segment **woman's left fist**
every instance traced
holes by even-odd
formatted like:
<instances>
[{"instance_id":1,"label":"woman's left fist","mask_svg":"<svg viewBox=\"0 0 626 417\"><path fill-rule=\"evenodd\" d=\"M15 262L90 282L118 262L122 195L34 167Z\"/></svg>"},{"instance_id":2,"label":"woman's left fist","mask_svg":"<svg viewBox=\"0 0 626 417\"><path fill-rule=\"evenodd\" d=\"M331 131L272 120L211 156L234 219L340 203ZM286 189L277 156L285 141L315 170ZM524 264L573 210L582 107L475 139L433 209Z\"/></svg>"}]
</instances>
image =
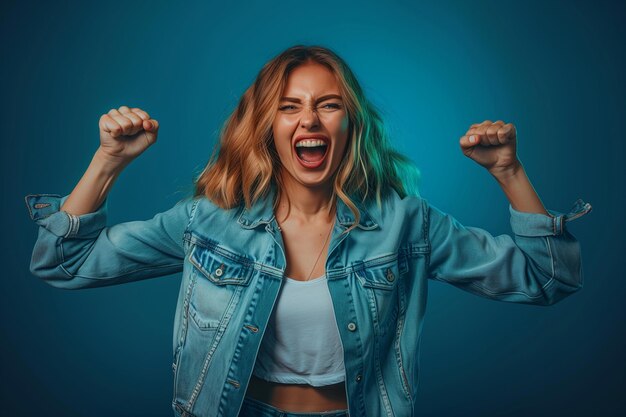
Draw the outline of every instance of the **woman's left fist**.
<instances>
[{"instance_id":1,"label":"woman's left fist","mask_svg":"<svg viewBox=\"0 0 626 417\"><path fill-rule=\"evenodd\" d=\"M494 176L505 175L516 170L520 163L517 157L516 150L516 127L511 123L505 123L500 120L493 122L487 120L478 124L472 124L467 132L461 137L460 142L461 149L464 155L475 161L486 169Z\"/></svg>"}]
</instances>

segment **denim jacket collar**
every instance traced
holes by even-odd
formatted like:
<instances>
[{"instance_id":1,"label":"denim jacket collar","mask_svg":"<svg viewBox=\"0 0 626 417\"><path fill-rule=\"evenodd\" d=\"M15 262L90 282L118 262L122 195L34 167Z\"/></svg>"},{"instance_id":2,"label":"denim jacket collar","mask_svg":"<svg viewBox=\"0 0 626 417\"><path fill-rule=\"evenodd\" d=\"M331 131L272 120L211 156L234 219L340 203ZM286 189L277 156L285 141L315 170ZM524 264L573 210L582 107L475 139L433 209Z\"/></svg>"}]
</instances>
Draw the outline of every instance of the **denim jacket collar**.
<instances>
[{"instance_id":1,"label":"denim jacket collar","mask_svg":"<svg viewBox=\"0 0 626 417\"><path fill-rule=\"evenodd\" d=\"M275 193L275 185L272 185L270 190L265 196L260 198L248 210L242 202L243 207L237 221L242 228L252 229L261 224L265 224L269 223L274 219L273 204ZM357 207L361 215L358 227L364 230L373 230L379 226L375 219L366 208L364 204L354 198L353 202ZM337 207L336 216L339 224L345 227L352 225L355 221L354 215L350 209L341 199L337 198Z\"/></svg>"}]
</instances>

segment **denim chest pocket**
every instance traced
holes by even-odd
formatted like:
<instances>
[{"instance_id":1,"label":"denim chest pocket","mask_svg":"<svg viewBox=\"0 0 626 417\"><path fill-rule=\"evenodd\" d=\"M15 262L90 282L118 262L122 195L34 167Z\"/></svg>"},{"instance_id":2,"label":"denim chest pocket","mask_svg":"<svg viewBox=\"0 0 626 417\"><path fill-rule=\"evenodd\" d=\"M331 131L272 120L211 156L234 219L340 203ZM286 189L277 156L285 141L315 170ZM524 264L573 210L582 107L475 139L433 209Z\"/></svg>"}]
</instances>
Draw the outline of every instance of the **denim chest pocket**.
<instances>
[{"instance_id":1,"label":"denim chest pocket","mask_svg":"<svg viewBox=\"0 0 626 417\"><path fill-rule=\"evenodd\" d=\"M363 286L370 288L390 291L394 289L397 284L397 280L401 274L405 274L408 270L408 264L405 257L399 257L395 254L385 256L367 261L361 262L361 267L356 268L357 274Z\"/></svg>"},{"instance_id":2,"label":"denim chest pocket","mask_svg":"<svg viewBox=\"0 0 626 417\"><path fill-rule=\"evenodd\" d=\"M194 278L192 284L189 306L189 315L200 330L214 330L227 323L239 300L244 287L248 285L253 271L253 264L248 259L219 247L206 247L199 245L194 245L188 257L189 261L193 267Z\"/></svg>"},{"instance_id":3,"label":"denim chest pocket","mask_svg":"<svg viewBox=\"0 0 626 417\"><path fill-rule=\"evenodd\" d=\"M400 290L400 281L403 276L408 270L408 264L404 258L399 259L396 255L391 255L363 262L362 267L356 269L355 272L358 279L366 294L370 311L374 325L380 335L384 335L390 332L394 332L399 313L400 303L400 299L403 295Z\"/></svg>"}]
</instances>

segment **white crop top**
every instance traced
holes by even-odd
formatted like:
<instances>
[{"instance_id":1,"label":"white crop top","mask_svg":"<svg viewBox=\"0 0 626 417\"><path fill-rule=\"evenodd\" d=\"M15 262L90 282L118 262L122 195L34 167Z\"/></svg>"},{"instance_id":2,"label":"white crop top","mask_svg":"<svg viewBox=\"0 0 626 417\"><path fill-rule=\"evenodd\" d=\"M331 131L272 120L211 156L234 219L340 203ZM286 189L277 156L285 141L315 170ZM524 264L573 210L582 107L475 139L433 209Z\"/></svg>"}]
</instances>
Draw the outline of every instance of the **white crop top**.
<instances>
[{"instance_id":1,"label":"white crop top","mask_svg":"<svg viewBox=\"0 0 626 417\"><path fill-rule=\"evenodd\" d=\"M307 281L301 281L286 277L282 285L259 349L253 372L255 376L269 381L296 384L308 384L314 386L323 386L337 383L345 380L345 371L343 357L343 351L325 274L323 276Z\"/></svg>"}]
</instances>

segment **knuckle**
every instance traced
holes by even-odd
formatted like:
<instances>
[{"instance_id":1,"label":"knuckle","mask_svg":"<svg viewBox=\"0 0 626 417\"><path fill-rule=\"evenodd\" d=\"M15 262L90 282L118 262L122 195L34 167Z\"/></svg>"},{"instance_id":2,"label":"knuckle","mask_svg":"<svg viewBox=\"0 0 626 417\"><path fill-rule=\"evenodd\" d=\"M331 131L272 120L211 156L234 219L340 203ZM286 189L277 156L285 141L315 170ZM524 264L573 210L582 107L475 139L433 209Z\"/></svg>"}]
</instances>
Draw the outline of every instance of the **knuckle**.
<instances>
[{"instance_id":1,"label":"knuckle","mask_svg":"<svg viewBox=\"0 0 626 417\"><path fill-rule=\"evenodd\" d=\"M133 112L139 115L145 120L150 118L148 113L139 108L132 108Z\"/></svg>"},{"instance_id":2,"label":"knuckle","mask_svg":"<svg viewBox=\"0 0 626 417\"><path fill-rule=\"evenodd\" d=\"M147 118L145 114L139 111L134 111L133 114L138 117L142 120L147 120Z\"/></svg>"}]
</instances>

